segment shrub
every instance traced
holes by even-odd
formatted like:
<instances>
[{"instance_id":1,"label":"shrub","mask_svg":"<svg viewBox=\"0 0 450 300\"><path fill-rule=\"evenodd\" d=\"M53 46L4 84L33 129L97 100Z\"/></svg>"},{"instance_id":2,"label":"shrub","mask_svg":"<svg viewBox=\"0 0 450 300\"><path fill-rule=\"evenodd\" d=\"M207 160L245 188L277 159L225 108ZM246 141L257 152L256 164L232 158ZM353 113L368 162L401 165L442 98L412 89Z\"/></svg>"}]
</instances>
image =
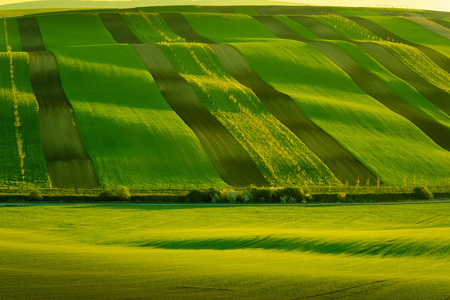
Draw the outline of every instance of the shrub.
<instances>
[{"instance_id":1,"label":"shrub","mask_svg":"<svg viewBox=\"0 0 450 300\"><path fill-rule=\"evenodd\" d=\"M42 201L43 199L42 195L41 194L38 190L33 190L35 191L31 191L28 196L28 200L31 201Z\"/></svg>"},{"instance_id":2,"label":"shrub","mask_svg":"<svg viewBox=\"0 0 450 300\"><path fill-rule=\"evenodd\" d=\"M337 196L336 194L338 200L340 201L344 201L345 197L346 199L347 193L343 192L339 192L338 194L337 192Z\"/></svg>"},{"instance_id":3,"label":"shrub","mask_svg":"<svg viewBox=\"0 0 450 300\"><path fill-rule=\"evenodd\" d=\"M222 193L222 198L224 202L231 203L236 203L238 198L238 194L237 192L233 190L229 190Z\"/></svg>"},{"instance_id":4,"label":"shrub","mask_svg":"<svg viewBox=\"0 0 450 300\"><path fill-rule=\"evenodd\" d=\"M189 192L184 198L184 203L191 203L200 202L204 202L204 198L206 198L206 194L205 193L195 189L190 191Z\"/></svg>"},{"instance_id":5,"label":"shrub","mask_svg":"<svg viewBox=\"0 0 450 300\"><path fill-rule=\"evenodd\" d=\"M280 201L287 201L284 203L291 203L302 202L306 198L304 193L302 189L294 188L285 188L277 192L279 202Z\"/></svg>"},{"instance_id":6,"label":"shrub","mask_svg":"<svg viewBox=\"0 0 450 300\"><path fill-rule=\"evenodd\" d=\"M244 191L241 195L240 197L243 203L251 203L253 199L252 195L250 191Z\"/></svg>"},{"instance_id":7,"label":"shrub","mask_svg":"<svg viewBox=\"0 0 450 300\"><path fill-rule=\"evenodd\" d=\"M251 191L252 197L256 202L263 203L265 202L268 203L272 202L272 193L270 190L266 189L254 189Z\"/></svg>"},{"instance_id":8,"label":"shrub","mask_svg":"<svg viewBox=\"0 0 450 300\"><path fill-rule=\"evenodd\" d=\"M415 196L419 199L426 200L433 199L433 195L431 191L427 187L423 186L425 187L415 187L413 191L414 191Z\"/></svg>"},{"instance_id":9,"label":"shrub","mask_svg":"<svg viewBox=\"0 0 450 300\"><path fill-rule=\"evenodd\" d=\"M221 192L213 188L211 188L205 193L204 194L203 201L201 202L208 203L212 202L214 203L221 200L220 199ZM214 202L213 201L214 199Z\"/></svg>"},{"instance_id":10,"label":"shrub","mask_svg":"<svg viewBox=\"0 0 450 300\"><path fill-rule=\"evenodd\" d=\"M128 188L123 186L120 186L115 192L115 198L119 201L126 201L131 199L131 195Z\"/></svg>"},{"instance_id":11,"label":"shrub","mask_svg":"<svg viewBox=\"0 0 450 300\"><path fill-rule=\"evenodd\" d=\"M113 201L115 200L115 196L112 190L106 189L107 190L103 190L97 197L98 200L101 201Z\"/></svg>"}]
</instances>

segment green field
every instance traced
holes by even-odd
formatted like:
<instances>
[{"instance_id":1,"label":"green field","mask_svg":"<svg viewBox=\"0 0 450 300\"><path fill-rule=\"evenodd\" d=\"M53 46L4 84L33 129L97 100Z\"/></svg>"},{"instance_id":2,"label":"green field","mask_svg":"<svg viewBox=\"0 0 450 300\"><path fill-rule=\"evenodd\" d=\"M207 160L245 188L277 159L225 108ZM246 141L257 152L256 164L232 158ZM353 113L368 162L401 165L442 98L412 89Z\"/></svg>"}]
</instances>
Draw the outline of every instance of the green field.
<instances>
[{"instance_id":1,"label":"green field","mask_svg":"<svg viewBox=\"0 0 450 300\"><path fill-rule=\"evenodd\" d=\"M87 45L117 44L103 25L98 15L84 14L63 14L65 15L46 16L38 17L36 18L38 22L42 37L47 49L61 47Z\"/></svg>"},{"instance_id":2,"label":"green field","mask_svg":"<svg viewBox=\"0 0 450 300\"><path fill-rule=\"evenodd\" d=\"M427 142L428 137L410 123L392 112L360 91L358 87L339 69L330 63L323 63L328 59L312 47L293 41L279 41L275 43L239 43L233 44L247 59L256 72L266 81L279 90L291 96L311 119L336 139L387 183L400 182L404 174L410 183L414 176L438 179L449 176L448 167L450 157L449 153L433 143ZM298 50L301 46L303 50L300 54ZM278 78L284 78L281 82ZM419 144L424 146L419 148Z\"/></svg>"},{"instance_id":3,"label":"green field","mask_svg":"<svg viewBox=\"0 0 450 300\"><path fill-rule=\"evenodd\" d=\"M118 185L137 186L171 184L204 184L218 186L224 185L194 134L173 111L161 95L153 79L135 53L128 45L75 47L61 48L54 51L59 63L62 85L73 106L83 140L87 151L93 160L101 184L112 187ZM130 87L133 91L133 97L129 98ZM100 88L105 83L109 83Z\"/></svg>"},{"instance_id":4,"label":"green field","mask_svg":"<svg viewBox=\"0 0 450 300\"><path fill-rule=\"evenodd\" d=\"M441 53L447 56L450 56L450 40L438 35L435 33L409 20L403 18L393 17L385 18L387 17L368 17L368 19L382 26L393 33L410 42L428 46L437 50Z\"/></svg>"},{"instance_id":5,"label":"green field","mask_svg":"<svg viewBox=\"0 0 450 300\"><path fill-rule=\"evenodd\" d=\"M449 260L449 204L386 205L313 207L298 206L276 207L117 206L0 207L0 272L1 298L108 298L112 299L133 298L217 298L286 299L310 297L361 299L445 299L450 293Z\"/></svg>"},{"instance_id":6,"label":"green field","mask_svg":"<svg viewBox=\"0 0 450 300\"><path fill-rule=\"evenodd\" d=\"M7 185L18 185L21 183L30 183L44 187L48 187L49 183L46 164L43 156L39 134L38 106L29 82L28 57L27 53L12 53L0 53L0 67L1 71L0 92L0 126L2 134L0 141L0 147L1 151L0 160L0 184ZM11 61L13 72L11 75Z\"/></svg>"},{"instance_id":7,"label":"green field","mask_svg":"<svg viewBox=\"0 0 450 300\"><path fill-rule=\"evenodd\" d=\"M162 48L177 70L192 86L203 103L215 116L238 140L250 154L269 183L274 186L293 185L310 181L314 182L323 181L321 182L335 181L332 174L324 164L291 132L269 113L251 90L240 84L224 70L211 48L206 45L186 43L182 44L163 44Z\"/></svg>"},{"instance_id":8,"label":"green field","mask_svg":"<svg viewBox=\"0 0 450 300\"><path fill-rule=\"evenodd\" d=\"M183 42L184 40L175 34L170 30L162 17L158 14L143 13L141 14L130 13L122 15L125 21L132 32L144 43L156 43L167 42L171 43L178 42Z\"/></svg>"},{"instance_id":9,"label":"green field","mask_svg":"<svg viewBox=\"0 0 450 300\"><path fill-rule=\"evenodd\" d=\"M446 21L447 13L395 9L295 6L230 6L196 5L139 7L135 9L106 9L111 4L103 3L98 9L73 11L35 10L36 14L18 18L0 19L0 53L2 57L2 97L6 99L12 95L8 62L8 46L20 57L27 57L21 50L29 52L47 50L48 57L55 55L58 65L53 64L51 85L58 88L58 99L66 99L66 111L74 116L63 118L78 142L79 153L86 153L84 160L94 162L90 173L101 187L168 187L199 186L220 188L229 185L266 185L279 187L322 184L326 183L371 184L404 185L424 184L437 185L450 179L449 131L449 40L445 38L448 29L433 22L433 18ZM2 129L5 133L0 145L3 154L0 185L49 182L41 153L34 157L22 151L41 147L36 134L45 135L42 124L52 124L52 120L34 106L29 125L24 121L21 130L33 133L33 139L24 135L11 120L15 114L27 114L17 110L7 101L2 101ZM46 139L44 143L47 164L67 165L63 154L76 146ZM33 98L26 72L20 71L16 82L23 84L24 96ZM44 62L33 78L45 77ZM398 40L410 45L395 44L389 34L399 35ZM80 174L84 171L74 169L65 173ZM28 167L29 180L22 176ZM37 124L38 117L42 118L41 129ZM32 14L33 10L24 10L22 14ZM20 12L14 9L3 16ZM216 44L210 47L200 42ZM81 159L74 155L70 161Z\"/></svg>"}]
</instances>

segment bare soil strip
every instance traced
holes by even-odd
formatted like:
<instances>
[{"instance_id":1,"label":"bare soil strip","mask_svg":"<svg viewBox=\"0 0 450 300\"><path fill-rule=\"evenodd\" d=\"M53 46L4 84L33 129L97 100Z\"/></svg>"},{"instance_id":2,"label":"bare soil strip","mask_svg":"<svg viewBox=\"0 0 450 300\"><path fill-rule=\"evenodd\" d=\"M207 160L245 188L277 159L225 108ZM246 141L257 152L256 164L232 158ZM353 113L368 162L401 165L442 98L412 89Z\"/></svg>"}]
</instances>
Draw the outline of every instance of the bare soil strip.
<instances>
[{"instance_id":1,"label":"bare soil strip","mask_svg":"<svg viewBox=\"0 0 450 300\"><path fill-rule=\"evenodd\" d=\"M410 42L398 36L379 25L367 19L360 17L345 17L353 21L385 40L393 40L396 42L400 42L414 47L418 49L428 56L431 59L439 66L446 71L450 73L450 58L433 49L426 46Z\"/></svg>"},{"instance_id":2,"label":"bare soil strip","mask_svg":"<svg viewBox=\"0 0 450 300\"><path fill-rule=\"evenodd\" d=\"M320 38L331 40L342 40L353 43L371 56L380 63L383 67L396 76L408 83L438 108L450 116L450 95L441 89L428 82L410 69L384 48L376 43L366 42L355 42L344 38L323 24L315 20L308 17L294 16L291 19L301 24ZM303 42L308 42L305 38Z\"/></svg>"},{"instance_id":3,"label":"bare soil strip","mask_svg":"<svg viewBox=\"0 0 450 300\"><path fill-rule=\"evenodd\" d=\"M269 184L258 169L256 165L249 155L236 140L210 112L204 107L191 87L181 75L175 70L158 45L150 44L133 44L132 46L136 52L140 57L158 85L162 94L170 106L193 131L196 135L211 159L216 169L223 180L231 186L247 186L252 184L259 186L268 186Z\"/></svg>"},{"instance_id":4,"label":"bare soil strip","mask_svg":"<svg viewBox=\"0 0 450 300\"><path fill-rule=\"evenodd\" d=\"M347 181L351 184L355 183L359 178L370 178L370 182L375 184L377 180L375 176L363 165L354 157L338 144L334 139L308 119L294 101L289 96L274 89L259 77L248 64L243 56L235 49L228 45L215 44L217 45L210 45L227 71L239 82L243 85L249 87L256 95L272 115L274 116L290 130L327 165L337 178L343 182Z\"/></svg>"},{"instance_id":5,"label":"bare soil strip","mask_svg":"<svg viewBox=\"0 0 450 300\"><path fill-rule=\"evenodd\" d=\"M29 51L30 63L30 79L39 107L39 118L40 134L44 156L46 161L52 185L61 188L69 187L90 188L99 187L98 182L91 159L86 152L79 133L72 108L62 88L58 71L56 59L52 53L45 50L36 21L28 19L19 19L19 30L22 42L22 50Z\"/></svg>"},{"instance_id":6,"label":"bare soil strip","mask_svg":"<svg viewBox=\"0 0 450 300\"><path fill-rule=\"evenodd\" d=\"M385 83L380 79L362 67L340 48L334 44L322 41L309 41L297 34L299 38L294 38L296 34L290 28L274 18L269 16L262 17L254 17L268 28L274 34L280 37L288 35L282 31L288 32L291 39L297 40L308 44L314 47L323 53L351 77L354 82L366 93L394 112L404 117L414 124L436 143L446 150L450 151L450 129L437 122L430 119L408 102L399 96ZM306 22L301 24L309 29ZM275 25L278 21L279 25Z\"/></svg>"},{"instance_id":7,"label":"bare soil strip","mask_svg":"<svg viewBox=\"0 0 450 300\"><path fill-rule=\"evenodd\" d=\"M192 29L190 25L185 18L181 15L177 13L161 13L160 15L164 18L167 24L172 31L176 34L184 38L190 42L194 42L211 44L215 43L210 40L198 34Z\"/></svg>"},{"instance_id":8,"label":"bare soil strip","mask_svg":"<svg viewBox=\"0 0 450 300\"><path fill-rule=\"evenodd\" d=\"M131 30L127 26L121 14L117 13L100 13L99 15L104 25L108 30L111 34L114 39L119 43L142 43Z\"/></svg>"}]
</instances>

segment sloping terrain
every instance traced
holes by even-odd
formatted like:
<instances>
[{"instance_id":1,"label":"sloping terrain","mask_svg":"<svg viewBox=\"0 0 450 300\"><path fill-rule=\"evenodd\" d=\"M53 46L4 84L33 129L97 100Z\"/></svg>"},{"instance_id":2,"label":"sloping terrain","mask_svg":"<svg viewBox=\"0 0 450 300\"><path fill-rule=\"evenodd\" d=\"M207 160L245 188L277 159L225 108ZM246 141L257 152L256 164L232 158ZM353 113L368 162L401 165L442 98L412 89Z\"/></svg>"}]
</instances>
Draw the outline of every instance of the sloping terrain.
<instances>
[{"instance_id":1,"label":"sloping terrain","mask_svg":"<svg viewBox=\"0 0 450 300\"><path fill-rule=\"evenodd\" d=\"M1 77L5 79L0 100L4 138L0 144L5 159L1 160L0 182L23 182L64 187L182 185L227 186L280 186L322 183L377 184L411 183L420 178L426 182L438 182L450 177L450 73L450 44L447 14L428 11L381 10L363 8L265 6L261 7L170 6L40 13L34 16L0 19L0 49L3 66ZM29 71L20 77L33 91L38 103L39 127L34 114L34 138L26 138L14 124L20 111L15 108L10 61L12 56L23 59L30 58ZM28 147L42 148L42 152L29 150L37 155L35 165L27 167L27 156L21 152ZM23 176L27 169L36 171L42 175ZM42 179L48 168L50 181ZM40 136L41 144L36 141L36 134Z\"/></svg>"},{"instance_id":2,"label":"sloping terrain","mask_svg":"<svg viewBox=\"0 0 450 300\"><path fill-rule=\"evenodd\" d=\"M450 292L450 254L449 203L429 204L303 207L299 206L276 207L104 206L97 205L33 207L0 207L0 274L0 297L5 299L58 298L84 299L89 298L108 298L112 299L137 298L204 299L300 299L304 298L333 299L445 299Z\"/></svg>"}]
</instances>

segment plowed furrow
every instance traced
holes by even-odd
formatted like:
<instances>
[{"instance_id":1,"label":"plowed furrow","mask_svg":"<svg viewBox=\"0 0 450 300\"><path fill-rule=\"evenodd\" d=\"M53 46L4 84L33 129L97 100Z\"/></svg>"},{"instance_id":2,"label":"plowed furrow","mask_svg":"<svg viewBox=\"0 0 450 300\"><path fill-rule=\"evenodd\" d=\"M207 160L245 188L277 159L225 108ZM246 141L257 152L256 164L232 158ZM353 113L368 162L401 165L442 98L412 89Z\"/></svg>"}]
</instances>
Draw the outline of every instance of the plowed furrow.
<instances>
[{"instance_id":1,"label":"plowed furrow","mask_svg":"<svg viewBox=\"0 0 450 300\"><path fill-rule=\"evenodd\" d=\"M98 187L98 183L92 162L85 150L76 122L73 110L62 88L58 71L56 58L50 51L46 51L40 33L38 25L34 18L19 19L19 30L22 42L22 49L29 52L30 60L30 79L39 107L39 118L40 134L44 156L46 161L52 185L56 187L70 187L91 188Z\"/></svg>"}]
</instances>

